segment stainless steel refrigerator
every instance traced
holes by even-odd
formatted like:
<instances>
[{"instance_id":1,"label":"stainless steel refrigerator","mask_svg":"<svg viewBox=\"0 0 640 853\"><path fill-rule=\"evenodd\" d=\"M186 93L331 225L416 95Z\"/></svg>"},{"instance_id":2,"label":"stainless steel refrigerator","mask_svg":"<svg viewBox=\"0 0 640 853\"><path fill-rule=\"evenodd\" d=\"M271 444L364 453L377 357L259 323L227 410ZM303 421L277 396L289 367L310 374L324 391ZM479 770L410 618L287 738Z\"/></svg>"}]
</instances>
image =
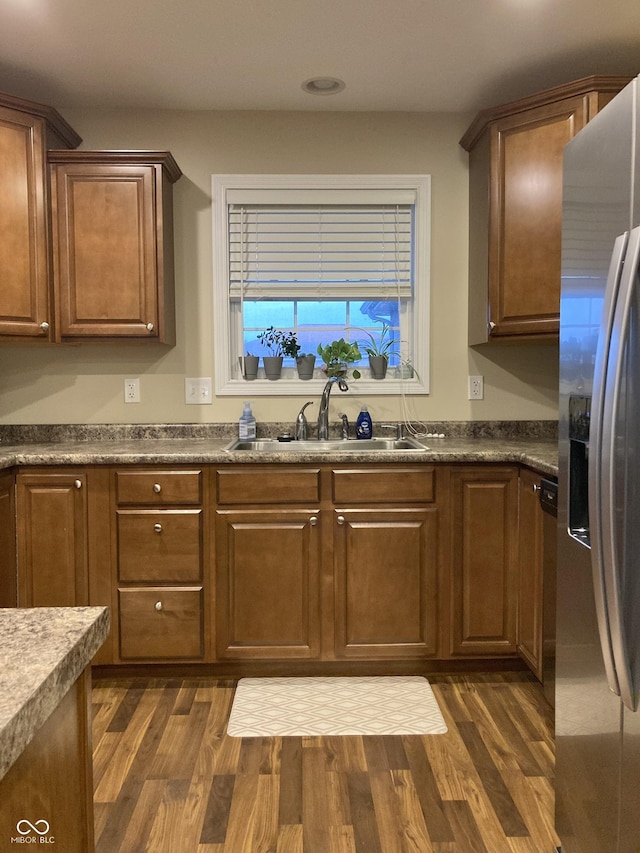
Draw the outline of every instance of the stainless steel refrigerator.
<instances>
[{"instance_id":1,"label":"stainless steel refrigerator","mask_svg":"<svg viewBox=\"0 0 640 853\"><path fill-rule=\"evenodd\" d=\"M564 169L560 367L559 477L556 670L556 827L564 853L638 853L640 849L640 714L637 709L640 684L640 284L637 265L640 257L640 79L636 79L609 103L565 148Z\"/></svg>"}]
</instances>

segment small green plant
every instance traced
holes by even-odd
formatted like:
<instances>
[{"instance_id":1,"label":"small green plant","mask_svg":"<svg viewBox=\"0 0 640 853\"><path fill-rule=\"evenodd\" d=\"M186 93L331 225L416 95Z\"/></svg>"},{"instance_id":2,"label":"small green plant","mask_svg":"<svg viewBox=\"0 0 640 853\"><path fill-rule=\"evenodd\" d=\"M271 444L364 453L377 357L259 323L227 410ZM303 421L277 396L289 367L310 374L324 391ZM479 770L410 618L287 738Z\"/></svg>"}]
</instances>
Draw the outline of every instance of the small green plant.
<instances>
[{"instance_id":1,"label":"small green plant","mask_svg":"<svg viewBox=\"0 0 640 853\"><path fill-rule=\"evenodd\" d=\"M289 356L295 359L300 351L300 347L297 341L296 333L292 331L287 332L276 329L272 325L263 332L257 335L257 339L261 344L267 348L272 356Z\"/></svg>"},{"instance_id":2,"label":"small green plant","mask_svg":"<svg viewBox=\"0 0 640 853\"><path fill-rule=\"evenodd\" d=\"M317 350L318 355L320 356L325 365L323 369L329 377L346 375L348 365L360 361L362 357L357 342L351 343L347 342L344 338L342 338L325 345L319 344ZM353 378L358 379L362 375L355 367L352 371Z\"/></svg>"},{"instance_id":3,"label":"small green plant","mask_svg":"<svg viewBox=\"0 0 640 853\"><path fill-rule=\"evenodd\" d=\"M383 323L380 331L377 336L370 332L364 329L360 329L367 337L369 341L360 342L361 347L367 355L374 357L385 357L388 361L391 356L400 356L400 353L394 349L395 342L391 334L391 330L389 324Z\"/></svg>"}]
</instances>

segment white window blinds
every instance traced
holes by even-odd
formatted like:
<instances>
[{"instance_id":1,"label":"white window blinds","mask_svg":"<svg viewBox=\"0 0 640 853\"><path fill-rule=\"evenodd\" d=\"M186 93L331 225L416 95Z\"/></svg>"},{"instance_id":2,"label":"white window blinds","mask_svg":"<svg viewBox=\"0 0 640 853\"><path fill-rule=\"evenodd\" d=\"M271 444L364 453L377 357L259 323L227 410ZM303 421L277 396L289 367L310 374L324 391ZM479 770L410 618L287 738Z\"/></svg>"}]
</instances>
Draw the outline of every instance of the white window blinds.
<instances>
[{"instance_id":1,"label":"white window blinds","mask_svg":"<svg viewBox=\"0 0 640 853\"><path fill-rule=\"evenodd\" d=\"M332 202L315 199L311 202L287 201L285 191L267 202L228 197L229 288L231 299L264 298L339 298L370 299L411 298L413 285L413 259L415 194L405 190L365 203L356 199L363 194L346 192L336 203L336 191L331 192Z\"/></svg>"}]
</instances>

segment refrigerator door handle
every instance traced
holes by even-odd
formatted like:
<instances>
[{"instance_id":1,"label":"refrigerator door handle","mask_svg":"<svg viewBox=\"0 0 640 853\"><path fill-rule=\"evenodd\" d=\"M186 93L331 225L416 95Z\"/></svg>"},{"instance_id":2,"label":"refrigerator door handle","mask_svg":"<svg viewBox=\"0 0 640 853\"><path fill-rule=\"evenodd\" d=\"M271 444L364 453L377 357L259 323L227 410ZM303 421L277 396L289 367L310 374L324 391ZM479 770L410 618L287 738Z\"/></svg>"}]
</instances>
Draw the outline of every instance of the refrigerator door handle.
<instances>
[{"instance_id":1,"label":"refrigerator door handle","mask_svg":"<svg viewBox=\"0 0 640 853\"><path fill-rule=\"evenodd\" d=\"M610 262L604 297L602 318L598 336L594 372L589 439L590 474L589 479L589 518L592 572L597 622L606 676L611 691L619 696L620 690L614 660L607 605L605 579L605 559L603 551L603 509L606 505L606 499L603 493L603 432L605 428L604 415L607 370L610 359L610 345L616 304L628 241L628 231L616 238Z\"/></svg>"},{"instance_id":2,"label":"refrigerator door handle","mask_svg":"<svg viewBox=\"0 0 640 853\"><path fill-rule=\"evenodd\" d=\"M605 588L605 597L613 654L621 697L626 707L634 712L637 706L624 627L624 607L622 589L622 567L619 554L620 524L616 499L616 460L617 420L624 376L624 359L630 328L630 316L632 300L637 281L640 256L640 227L636 227L630 233L614 314L605 387L603 413L601 486L602 504L602 547Z\"/></svg>"}]
</instances>

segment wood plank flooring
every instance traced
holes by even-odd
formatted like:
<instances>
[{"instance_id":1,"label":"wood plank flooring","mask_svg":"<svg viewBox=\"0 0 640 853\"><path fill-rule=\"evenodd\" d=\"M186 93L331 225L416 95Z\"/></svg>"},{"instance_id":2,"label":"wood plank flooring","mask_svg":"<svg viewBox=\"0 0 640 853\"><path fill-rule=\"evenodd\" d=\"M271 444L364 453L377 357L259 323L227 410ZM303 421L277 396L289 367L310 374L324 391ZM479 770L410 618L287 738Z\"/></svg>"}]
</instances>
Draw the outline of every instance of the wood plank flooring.
<instances>
[{"instance_id":1,"label":"wood plank flooring","mask_svg":"<svg viewBox=\"0 0 640 853\"><path fill-rule=\"evenodd\" d=\"M429 676L449 730L445 735L290 738L231 738L224 733L236 682L213 679L131 679L95 681L92 695L96 842L97 853L391 853L553 853L558 842L553 829L553 757L552 714L535 679L523 673Z\"/></svg>"}]
</instances>

